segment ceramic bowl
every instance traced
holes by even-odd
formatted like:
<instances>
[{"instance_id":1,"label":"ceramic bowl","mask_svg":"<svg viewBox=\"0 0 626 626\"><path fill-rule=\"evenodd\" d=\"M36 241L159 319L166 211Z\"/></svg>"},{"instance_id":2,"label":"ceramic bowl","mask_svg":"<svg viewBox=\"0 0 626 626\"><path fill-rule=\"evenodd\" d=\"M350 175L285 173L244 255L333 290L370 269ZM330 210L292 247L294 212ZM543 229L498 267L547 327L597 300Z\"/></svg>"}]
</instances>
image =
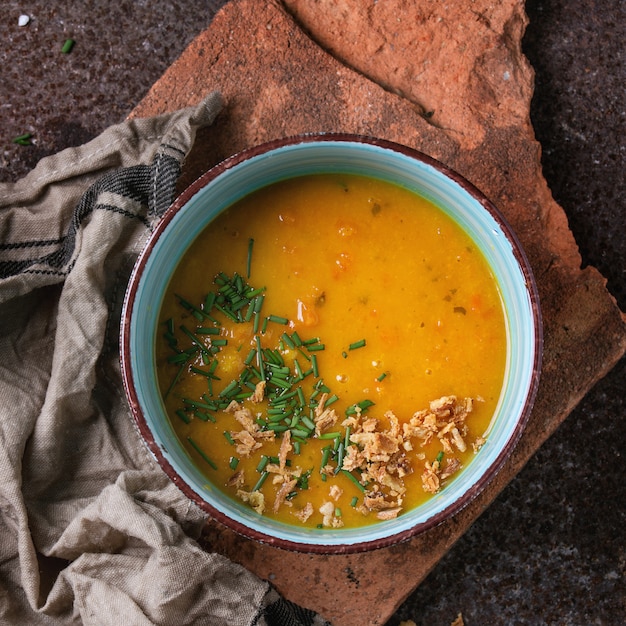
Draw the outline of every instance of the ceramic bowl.
<instances>
[{"instance_id":1,"label":"ceramic bowl","mask_svg":"<svg viewBox=\"0 0 626 626\"><path fill-rule=\"evenodd\" d=\"M408 539L447 520L469 504L497 474L517 442L529 417L538 385L542 348L542 329L537 290L527 258L509 224L485 196L466 180L437 161L411 149L382 140L350 135L322 134L279 140L249 149L220 163L191 185L173 204L158 225L137 262L128 287L123 313L121 339L122 370L128 400L141 436L163 470L184 493L211 516L246 537L286 549L325 554L353 553L388 546ZM314 531L269 520L210 485L180 444L166 415L155 373L155 343L161 303L169 280L178 261L199 233L221 212L246 195L266 185L295 176L328 172L343 172L381 178L415 191L433 202L465 230L485 256L499 287L505 311L508 343L505 377L499 401L485 444L458 477L422 505L394 519L360 528Z\"/></svg>"}]
</instances>

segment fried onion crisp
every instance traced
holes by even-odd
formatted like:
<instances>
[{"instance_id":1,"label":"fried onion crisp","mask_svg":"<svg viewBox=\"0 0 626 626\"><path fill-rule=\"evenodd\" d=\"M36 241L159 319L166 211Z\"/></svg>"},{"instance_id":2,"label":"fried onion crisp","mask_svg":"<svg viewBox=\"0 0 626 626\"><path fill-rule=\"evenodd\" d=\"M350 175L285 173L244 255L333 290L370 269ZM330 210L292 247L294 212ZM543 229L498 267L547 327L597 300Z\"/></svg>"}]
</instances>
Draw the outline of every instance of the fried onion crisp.
<instances>
[{"instance_id":1,"label":"fried onion crisp","mask_svg":"<svg viewBox=\"0 0 626 626\"><path fill-rule=\"evenodd\" d=\"M407 423L401 424L393 412L389 411L384 415L389 427L384 428L376 418L361 419L361 415L358 411L343 422L344 427L350 427L351 432L342 467L348 471L358 470L361 474L361 484L368 485L364 499L364 507L377 515L380 520L397 516L401 510L405 489L403 478L414 470L406 452L414 451L414 444L424 447L434 440L438 440L446 457L445 468L439 458L432 461L424 460L422 475L422 484L424 491L435 494L440 490L443 483L461 469L461 463L454 455L455 450L462 452L468 448L465 439L468 432L466 419L473 409L472 398L457 399L453 394L430 401L428 409L415 412ZM484 441L482 437L471 445L476 451Z\"/></svg>"}]
</instances>

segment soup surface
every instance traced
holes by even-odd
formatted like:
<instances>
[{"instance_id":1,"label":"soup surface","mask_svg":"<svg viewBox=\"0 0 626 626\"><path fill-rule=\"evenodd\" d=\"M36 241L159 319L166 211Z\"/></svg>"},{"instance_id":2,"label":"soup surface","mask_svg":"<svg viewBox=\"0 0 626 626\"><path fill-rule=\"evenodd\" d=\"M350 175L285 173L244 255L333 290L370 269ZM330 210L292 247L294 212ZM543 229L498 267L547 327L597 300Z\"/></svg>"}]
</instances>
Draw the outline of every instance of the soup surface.
<instances>
[{"instance_id":1,"label":"soup surface","mask_svg":"<svg viewBox=\"0 0 626 626\"><path fill-rule=\"evenodd\" d=\"M358 176L336 174L308 176L277 183L248 196L224 212L203 231L184 256L171 281L163 303L157 347L157 371L166 409L180 440L211 483L265 515L290 523L317 528L366 525L399 516L446 486L469 462L483 443L500 394L506 359L506 330L500 294L485 259L463 230L439 209L418 195L385 182Z\"/></svg>"}]
</instances>

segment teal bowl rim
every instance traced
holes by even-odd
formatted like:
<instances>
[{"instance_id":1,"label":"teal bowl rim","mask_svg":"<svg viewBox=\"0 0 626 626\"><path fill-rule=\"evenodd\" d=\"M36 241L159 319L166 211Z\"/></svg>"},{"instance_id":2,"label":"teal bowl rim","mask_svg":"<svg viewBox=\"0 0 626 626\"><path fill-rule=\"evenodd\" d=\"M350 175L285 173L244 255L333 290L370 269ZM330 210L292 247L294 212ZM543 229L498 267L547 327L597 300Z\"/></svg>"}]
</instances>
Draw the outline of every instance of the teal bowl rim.
<instances>
[{"instance_id":1,"label":"teal bowl rim","mask_svg":"<svg viewBox=\"0 0 626 626\"><path fill-rule=\"evenodd\" d=\"M502 214L484 194L462 176L435 159L416 150L384 139L341 133L314 133L275 140L243 150L213 167L188 187L166 212L149 238L134 267L124 299L120 333L120 359L125 393L139 434L159 465L177 487L192 501L213 518L243 536L280 548L302 552L324 554L348 554L386 547L405 541L438 525L464 508L480 494L500 470L521 436L531 413L539 384L543 347L543 330L538 291L531 267L519 240ZM142 331L142 318L135 308L147 305L142 291L147 273L166 285L170 278L164 276L153 262L163 242L176 237L178 224L189 206L203 201L203 194L226 177L260 159L273 171L267 184L301 174L295 173L281 174L281 160L301 150L310 151L315 148L371 151L398 159L408 167L422 168L435 182L447 184L450 190L474 206L473 212L464 216L450 215L458 222L478 215L492 225L497 245L507 249L523 288L527 317L515 321L525 325L528 343L521 346L524 352L523 392L518 392L511 409L515 420L509 425L504 444L490 453L488 465L483 471L474 470L470 487L464 490L456 478L455 498L440 508L438 502L448 497L447 487L431 499L434 509L427 517L412 523L412 510L396 519L356 529L295 532L292 526L268 520L234 504L225 503L217 490L193 483L163 434L154 425L151 414L161 399L150 401L142 391L147 373L138 367L136 343ZM252 178L237 196L241 197L264 185L261 179ZM233 201L227 200L205 218L196 234ZM499 249L488 250L479 246L492 268ZM330 171L325 156L312 167L316 171ZM152 318L158 317L160 303L148 302ZM439 191L420 188L417 192L427 197ZM519 310L507 311L507 322L519 316ZM448 212L435 197L431 197L436 205ZM460 226L472 230L469 222ZM359 164L341 169L349 171ZM390 169L383 178L393 176ZM177 263L169 263L172 272ZM473 467L477 458L467 468Z\"/></svg>"}]
</instances>

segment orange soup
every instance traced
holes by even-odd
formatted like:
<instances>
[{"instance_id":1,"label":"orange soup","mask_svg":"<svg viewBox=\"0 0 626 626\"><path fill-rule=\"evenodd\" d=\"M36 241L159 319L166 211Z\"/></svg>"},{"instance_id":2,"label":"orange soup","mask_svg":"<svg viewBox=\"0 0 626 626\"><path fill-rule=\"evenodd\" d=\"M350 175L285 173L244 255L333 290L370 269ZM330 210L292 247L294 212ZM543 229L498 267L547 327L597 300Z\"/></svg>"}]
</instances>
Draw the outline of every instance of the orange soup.
<instances>
[{"instance_id":1,"label":"orange soup","mask_svg":"<svg viewBox=\"0 0 626 626\"><path fill-rule=\"evenodd\" d=\"M262 514L289 523L315 528L355 527L394 518L438 492L468 464L482 444L499 398L504 373L507 344L503 309L499 291L485 259L464 231L437 207L413 193L389 183L356 175L311 175L274 184L244 198L213 221L186 252L171 281L161 310L162 332L157 338L157 369L165 406L176 433L209 481Z\"/></svg>"}]
</instances>

